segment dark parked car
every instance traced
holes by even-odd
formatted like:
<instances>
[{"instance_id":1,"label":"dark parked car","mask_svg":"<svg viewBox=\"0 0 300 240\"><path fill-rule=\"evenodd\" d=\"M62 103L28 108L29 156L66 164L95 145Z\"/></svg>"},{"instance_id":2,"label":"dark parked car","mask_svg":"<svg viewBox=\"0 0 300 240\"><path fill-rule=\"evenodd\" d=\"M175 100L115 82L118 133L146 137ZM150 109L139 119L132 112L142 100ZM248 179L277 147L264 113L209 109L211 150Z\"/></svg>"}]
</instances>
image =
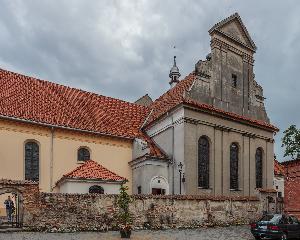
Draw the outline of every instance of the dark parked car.
<instances>
[{"instance_id":1,"label":"dark parked car","mask_svg":"<svg viewBox=\"0 0 300 240\"><path fill-rule=\"evenodd\" d=\"M290 239L300 239L300 223L299 221L296 217L287 215L277 214L268 214L264 216L257 222L251 224L251 231L255 239L283 239L281 240Z\"/></svg>"}]
</instances>

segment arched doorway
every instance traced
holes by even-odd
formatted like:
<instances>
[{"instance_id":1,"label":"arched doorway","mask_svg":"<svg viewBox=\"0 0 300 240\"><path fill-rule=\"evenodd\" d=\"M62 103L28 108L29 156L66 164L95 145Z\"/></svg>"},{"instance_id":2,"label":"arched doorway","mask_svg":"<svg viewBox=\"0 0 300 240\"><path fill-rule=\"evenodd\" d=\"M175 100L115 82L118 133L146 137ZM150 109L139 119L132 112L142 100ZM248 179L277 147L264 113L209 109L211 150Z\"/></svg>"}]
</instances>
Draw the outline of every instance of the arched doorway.
<instances>
[{"instance_id":1,"label":"arched doorway","mask_svg":"<svg viewBox=\"0 0 300 240\"><path fill-rule=\"evenodd\" d=\"M152 178L150 182L150 192L155 195L168 195L169 193L169 185L167 179L161 176L156 176Z\"/></svg>"},{"instance_id":2,"label":"arched doorway","mask_svg":"<svg viewBox=\"0 0 300 240\"><path fill-rule=\"evenodd\" d=\"M21 193L16 189L8 187L2 187L4 188L0 188L0 202L1 206L0 211L0 228L20 228L22 227L23 219L23 197ZM4 202L9 199L13 202L13 208L9 208L9 215L6 209Z\"/></svg>"}]
</instances>

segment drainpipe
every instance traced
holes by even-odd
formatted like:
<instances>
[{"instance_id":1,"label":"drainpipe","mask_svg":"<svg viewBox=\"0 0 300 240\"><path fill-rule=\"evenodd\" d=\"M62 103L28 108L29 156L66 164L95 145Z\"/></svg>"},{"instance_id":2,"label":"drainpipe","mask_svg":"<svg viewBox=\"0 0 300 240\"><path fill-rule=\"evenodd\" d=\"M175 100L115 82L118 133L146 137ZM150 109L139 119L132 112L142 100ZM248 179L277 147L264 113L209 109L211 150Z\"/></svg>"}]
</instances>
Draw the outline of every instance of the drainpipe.
<instances>
[{"instance_id":1,"label":"drainpipe","mask_svg":"<svg viewBox=\"0 0 300 240\"><path fill-rule=\"evenodd\" d=\"M50 190L52 193L53 189L53 153L54 137L54 127L51 127L51 138L50 153Z\"/></svg>"},{"instance_id":2,"label":"drainpipe","mask_svg":"<svg viewBox=\"0 0 300 240\"><path fill-rule=\"evenodd\" d=\"M175 146L174 139L174 130L175 132L174 126L173 115L172 118L172 165L173 163L172 170L172 192L173 196L175 193L175 189L174 191L175 185L175 169L176 163L175 165L174 149L174 144Z\"/></svg>"}]
</instances>

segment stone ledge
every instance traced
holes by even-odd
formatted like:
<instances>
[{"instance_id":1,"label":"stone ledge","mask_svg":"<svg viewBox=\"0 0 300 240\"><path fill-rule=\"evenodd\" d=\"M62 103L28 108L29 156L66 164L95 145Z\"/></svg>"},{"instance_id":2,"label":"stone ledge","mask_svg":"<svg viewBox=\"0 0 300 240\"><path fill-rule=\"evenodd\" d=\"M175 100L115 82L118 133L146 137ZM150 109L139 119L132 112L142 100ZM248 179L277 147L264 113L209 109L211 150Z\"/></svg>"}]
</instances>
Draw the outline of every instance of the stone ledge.
<instances>
[{"instance_id":1,"label":"stone ledge","mask_svg":"<svg viewBox=\"0 0 300 240\"><path fill-rule=\"evenodd\" d=\"M222 201L259 201L259 198L255 196L246 197L242 196L230 196L232 197L224 196L220 196L198 195L162 195L140 194L138 195L132 195L133 200L134 199L159 199L180 200L201 200ZM57 198L61 197L76 198L80 198L82 199L89 198L93 197L101 199L104 198L117 198L119 194L76 194L54 193L40 193L40 197L43 198Z\"/></svg>"},{"instance_id":2,"label":"stone ledge","mask_svg":"<svg viewBox=\"0 0 300 240\"><path fill-rule=\"evenodd\" d=\"M225 200L232 201L259 201L259 198L255 196L246 197L242 196L234 196L230 197L224 196L218 196L198 195L144 195L140 194L142 195L133 195L133 198L136 199L161 199L180 200L202 200L221 201L227 201Z\"/></svg>"},{"instance_id":3,"label":"stone ledge","mask_svg":"<svg viewBox=\"0 0 300 240\"><path fill-rule=\"evenodd\" d=\"M16 180L4 179L0 179L0 184L3 185L38 185L38 182L36 182L29 180Z\"/></svg>"}]
</instances>

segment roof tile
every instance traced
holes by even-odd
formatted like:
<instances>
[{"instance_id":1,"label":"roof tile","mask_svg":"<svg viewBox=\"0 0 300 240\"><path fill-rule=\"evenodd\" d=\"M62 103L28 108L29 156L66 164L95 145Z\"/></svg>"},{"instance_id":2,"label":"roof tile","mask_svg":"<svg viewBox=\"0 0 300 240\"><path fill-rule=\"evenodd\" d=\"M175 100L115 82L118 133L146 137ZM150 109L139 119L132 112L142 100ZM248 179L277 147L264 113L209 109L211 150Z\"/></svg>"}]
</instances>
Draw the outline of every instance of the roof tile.
<instances>
[{"instance_id":1,"label":"roof tile","mask_svg":"<svg viewBox=\"0 0 300 240\"><path fill-rule=\"evenodd\" d=\"M78 167L72 171L64 175L63 176L58 182L62 181L64 179L89 179L98 180L119 181L126 181L126 178L120 176L112 172L93 160L88 160L83 164Z\"/></svg>"},{"instance_id":2,"label":"roof tile","mask_svg":"<svg viewBox=\"0 0 300 240\"><path fill-rule=\"evenodd\" d=\"M140 134L139 129L149 111L147 107L113 98L103 96L77 89L41 80L0 69L0 115L7 117L11 117L40 123L89 131L122 137L133 138Z\"/></svg>"},{"instance_id":3,"label":"roof tile","mask_svg":"<svg viewBox=\"0 0 300 240\"><path fill-rule=\"evenodd\" d=\"M284 166L282 165L275 159L274 162L274 174L277 175L284 175Z\"/></svg>"}]
</instances>

